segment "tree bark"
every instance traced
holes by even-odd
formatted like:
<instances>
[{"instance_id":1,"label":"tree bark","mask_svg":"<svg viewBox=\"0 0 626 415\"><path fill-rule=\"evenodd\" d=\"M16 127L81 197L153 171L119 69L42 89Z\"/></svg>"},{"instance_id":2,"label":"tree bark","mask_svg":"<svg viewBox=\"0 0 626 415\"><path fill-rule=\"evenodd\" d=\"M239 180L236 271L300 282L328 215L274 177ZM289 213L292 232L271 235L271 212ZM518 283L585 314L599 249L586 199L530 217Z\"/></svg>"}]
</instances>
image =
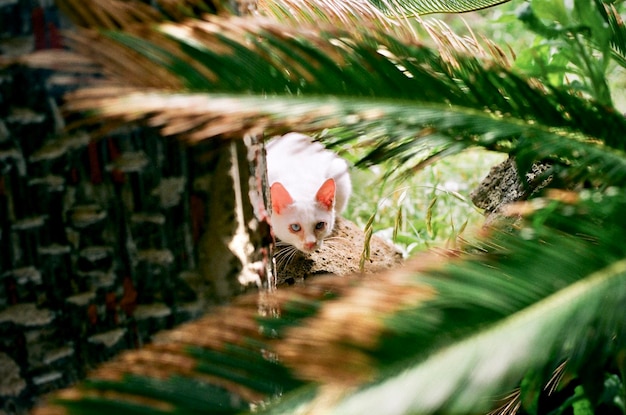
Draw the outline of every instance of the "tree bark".
<instances>
[{"instance_id":1,"label":"tree bark","mask_svg":"<svg viewBox=\"0 0 626 415\"><path fill-rule=\"evenodd\" d=\"M150 128L128 127L96 140L86 132L65 134L57 105L64 90L51 83L51 72L20 67L0 68L0 380L0 413L25 413L41 394L77 382L90 369L125 349L143 346L158 331L197 317L214 304L225 302L248 287L267 286L271 239L267 220L263 176L265 170L262 144L250 138L233 141L215 140L189 147L172 138L163 138Z\"/></svg>"}]
</instances>

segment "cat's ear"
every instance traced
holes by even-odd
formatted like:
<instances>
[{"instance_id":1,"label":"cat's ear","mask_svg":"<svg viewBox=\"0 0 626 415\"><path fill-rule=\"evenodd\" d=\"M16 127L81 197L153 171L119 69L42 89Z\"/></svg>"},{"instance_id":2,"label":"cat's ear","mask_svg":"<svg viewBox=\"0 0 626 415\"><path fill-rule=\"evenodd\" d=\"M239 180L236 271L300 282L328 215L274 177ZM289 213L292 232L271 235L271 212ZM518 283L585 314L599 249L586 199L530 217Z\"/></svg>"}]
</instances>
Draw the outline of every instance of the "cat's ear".
<instances>
[{"instance_id":1,"label":"cat's ear","mask_svg":"<svg viewBox=\"0 0 626 415\"><path fill-rule=\"evenodd\" d=\"M333 208L334 204L336 187L334 179L328 178L322 185L319 189L317 193L315 198L318 202L329 210Z\"/></svg>"},{"instance_id":2,"label":"cat's ear","mask_svg":"<svg viewBox=\"0 0 626 415\"><path fill-rule=\"evenodd\" d=\"M270 186L270 191L272 204L272 208L273 212L277 214L281 214L281 211L294 202L291 196L284 186L280 182L276 182Z\"/></svg>"}]
</instances>

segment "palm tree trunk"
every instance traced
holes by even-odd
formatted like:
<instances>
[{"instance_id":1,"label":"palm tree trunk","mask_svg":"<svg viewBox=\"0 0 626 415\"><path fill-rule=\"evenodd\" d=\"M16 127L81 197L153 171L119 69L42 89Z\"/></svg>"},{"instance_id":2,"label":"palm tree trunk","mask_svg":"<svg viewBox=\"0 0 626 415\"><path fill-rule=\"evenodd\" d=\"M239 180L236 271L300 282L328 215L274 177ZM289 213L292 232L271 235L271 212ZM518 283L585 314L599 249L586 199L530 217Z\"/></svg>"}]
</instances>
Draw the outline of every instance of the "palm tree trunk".
<instances>
[{"instance_id":1,"label":"palm tree trunk","mask_svg":"<svg viewBox=\"0 0 626 415\"><path fill-rule=\"evenodd\" d=\"M271 238L265 212L263 145L252 139L233 141L217 140L190 147L173 138L164 138L149 128L131 127L100 137L91 137L88 132L66 135L57 105L65 89L52 82L53 73L12 66L0 71L0 413L24 413L39 395L70 384L83 377L86 371L122 350L142 346L155 332L197 317L213 304L224 302L251 285L267 286ZM10 45L37 44L32 39L14 36L0 46L6 56L22 52ZM1 12L23 13L19 8Z\"/></svg>"}]
</instances>

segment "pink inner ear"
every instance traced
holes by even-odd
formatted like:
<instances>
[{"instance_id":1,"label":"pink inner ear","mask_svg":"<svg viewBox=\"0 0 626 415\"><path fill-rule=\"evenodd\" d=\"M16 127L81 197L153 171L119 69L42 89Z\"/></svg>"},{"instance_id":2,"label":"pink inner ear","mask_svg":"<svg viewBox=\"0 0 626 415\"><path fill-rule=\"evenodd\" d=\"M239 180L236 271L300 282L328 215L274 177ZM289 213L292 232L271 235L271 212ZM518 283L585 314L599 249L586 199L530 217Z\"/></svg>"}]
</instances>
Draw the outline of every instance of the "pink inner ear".
<instances>
[{"instance_id":1,"label":"pink inner ear","mask_svg":"<svg viewBox=\"0 0 626 415\"><path fill-rule=\"evenodd\" d=\"M293 200L289 193L283 185L279 182L275 182L275 183L271 185L270 190L272 205L273 212L277 214L281 214L281 211L285 209L288 206L293 203Z\"/></svg>"},{"instance_id":2,"label":"pink inner ear","mask_svg":"<svg viewBox=\"0 0 626 415\"><path fill-rule=\"evenodd\" d=\"M328 178L323 184L318 191L316 195L316 200L321 204L327 208L327 210L331 210L334 207L335 191L336 188L334 179Z\"/></svg>"}]
</instances>

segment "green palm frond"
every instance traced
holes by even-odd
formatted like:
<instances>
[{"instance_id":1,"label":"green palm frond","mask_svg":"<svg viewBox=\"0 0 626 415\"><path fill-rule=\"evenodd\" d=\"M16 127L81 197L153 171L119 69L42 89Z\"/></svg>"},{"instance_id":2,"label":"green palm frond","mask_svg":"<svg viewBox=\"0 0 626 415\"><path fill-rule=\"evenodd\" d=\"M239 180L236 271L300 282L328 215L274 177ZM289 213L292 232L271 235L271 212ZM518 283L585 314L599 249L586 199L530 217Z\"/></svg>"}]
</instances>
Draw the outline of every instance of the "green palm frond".
<instances>
[{"instance_id":1,"label":"green palm frond","mask_svg":"<svg viewBox=\"0 0 626 415\"><path fill-rule=\"evenodd\" d=\"M281 93L285 92L369 96L402 96L419 98L420 84L428 81L437 83L441 88L435 92L441 102L454 99L460 93L467 101L473 97L465 91L470 83L477 83L476 88L496 88L501 85L480 84L481 79L463 79L476 75L476 68L482 65L478 58L497 61L489 76L494 78L499 70L509 71L502 51L487 51L470 39L456 37L443 25L429 25L429 31L448 53L444 56L418 42L408 34L395 32L391 34L368 27L354 28L303 25L297 28L267 20L229 17L206 16L201 20L191 20L178 24L164 24L156 30L145 27L128 30L123 33L111 31L105 36L87 32L74 37L78 50L99 62L107 69L133 73L136 65L157 65L177 76L191 89L208 91L212 90ZM130 83L136 86L149 86L148 81L142 83L140 77L132 77ZM94 51L102 49L115 50L104 57ZM198 78L195 72L200 72L203 78ZM487 101L476 104L487 105ZM381 80L378 74L385 74Z\"/></svg>"},{"instance_id":2,"label":"green palm frond","mask_svg":"<svg viewBox=\"0 0 626 415\"><path fill-rule=\"evenodd\" d=\"M498 5L506 2L510 0L457 0L453 1L431 0L369 0L375 5L387 14L396 16L401 15L422 15L436 13L462 13L474 11Z\"/></svg>"},{"instance_id":3,"label":"green palm frond","mask_svg":"<svg viewBox=\"0 0 626 415\"><path fill-rule=\"evenodd\" d=\"M568 177L573 181L587 178L600 180L603 186L622 186L626 177L626 160L619 136L611 138L612 129L625 124L623 117L617 115L613 126L605 123L606 139L616 147L609 150L599 142L596 136L584 136L580 130L546 126L529 120L507 116L499 116L470 108L406 101L346 98L321 98L285 96L272 97L193 94L133 93L108 88L104 91L97 90L80 92L72 96L68 109L78 111L98 108L98 117L109 129L124 122L143 121L152 126L161 128L165 135L178 135L192 143L218 136L241 137L247 134L280 133L295 129L304 132L329 131L329 136L323 138L327 143L337 145L347 142L368 149L359 164L364 165L380 164L390 160L397 164L396 174L406 174L418 169L432 158L457 153L471 146L479 146L516 155L524 173L538 160L548 160L563 170L564 179ZM598 117L599 108L585 110Z\"/></svg>"},{"instance_id":4,"label":"green palm frond","mask_svg":"<svg viewBox=\"0 0 626 415\"><path fill-rule=\"evenodd\" d=\"M566 356L573 352L562 344L573 343L575 348L585 339L596 323L608 328L602 341L610 339L613 327L622 332L618 335L623 336L623 328L617 328L615 315L597 320L597 316L606 315L609 310L626 299L620 295L614 297L609 294L626 282L626 261L621 260L591 275L585 280L503 321L494 327L438 352L415 367L402 372L378 384L366 388L341 402L332 412L339 414L361 414L367 411L382 412L392 414L445 412L450 413L468 412L468 408L488 409L484 397L493 397L503 392L502 386L513 388L524 375L530 367L550 367L555 364L554 355ZM445 373L447 377L445 386L432 380L438 373ZM386 399L393 400L397 410L389 411ZM398 392L407 390L420 391L415 395ZM583 347L595 348L598 344L587 344ZM606 349L612 349L616 344L609 344ZM443 388L447 388L447 393L442 393ZM485 386L486 378L490 384ZM603 302L608 298L608 304Z\"/></svg>"},{"instance_id":5,"label":"green palm frond","mask_svg":"<svg viewBox=\"0 0 626 415\"><path fill-rule=\"evenodd\" d=\"M603 16L606 20L610 28L611 34L611 45L613 49L613 58L617 63L626 68L626 26L622 17L613 4L604 4L604 7L599 9L603 12Z\"/></svg>"},{"instance_id":6,"label":"green palm frond","mask_svg":"<svg viewBox=\"0 0 626 415\"><path fill-rule=\"evenodd\" d=\"M520 52L522 56L521 66L533 76L540 77L558 87L569 86L573 89L607 106L613 105L609 86L607 80L611 61L619 60L620 56L612 46L619 37L620 28L614 16L601 0L577 0L567 5L560 0L531 0L519 9L518 18L525 23L527 28L539 35L532 46Z\"/></svg>"},{"instance_id":7,"label":"green palm frond","mask_svg":"<svg viewBox=\"0 0 626 415\"><path fill-rule=\"evenodd\" d=\"M611 358L626 349L626 246L615 243L626 227L622 212L626 205L623 193L589 193L573 205L550 199L534 200L529 218L512 232L495 231L482 242L481 254L465 254L454 261L433 253L417 258L404 269L359 280L326 278L306 286L238 300L233 306L220 308L201 320L164 334L154 344L122 356L97 370L86 383L56 396L51 410L85 414L108 409L167 412L179 411L235 413L253 405L263 413L467 413L487 411L499 396L530 374L539 385L545 385L564 360L570 377L581 371L592 373L612 365Z\"/></svg>"},{"instance_id":8,"label":"green palm frond","mask_svg":"<svg viewBox=\"0 0 626 415\"><path fill-rule=\"evenodd\" d=\"M453 153L474 145L515 154L523 170L540 160L551 160L567 181L601 177L607 165L614 165L604 185L620 184L623 179L622 156L625 148L621 133L626 129L626 119L612 108L581 97L564 88L549 88L515 73L505 65L497 62L484 65L477 57L452 53L445 58L428 47L379 32L298 29L268 21L233 18L207 17L206 20L164 25L157 31L143 30L130 34L110 32L107 37L93 37L82 41L83 48L102 42L108 52L132 50L133 59L128 59L128 53L107 53L101 63L116 69L138 86L155 86L159 81L176 88L177 83L197 91L238 93L238 95L201 97L152 95L156 106L139 96L123 98L117 90L113 98L105 91L101 101L93 90L89 95L76 95L68 108L99 111L112 126L117 121L128 121L127 112L137 120L158 113L152 124L163 125L167 119L166 134L188 133L192 142L222 134L233 136L248 133L278 132L293 129L312 132L330 129L339 142L352 140L366 132L367 137L358 144L371 147L361 164L374 164L394 157L405 173L417 169L431 158ZM150 63L166 73L163 77L145 77ZM612 151L602 150L602 144L611 147ZM329 94L333 99L318 98ZM229 103L222 106L210 103Z\"/></svg>"}]
</instances>

